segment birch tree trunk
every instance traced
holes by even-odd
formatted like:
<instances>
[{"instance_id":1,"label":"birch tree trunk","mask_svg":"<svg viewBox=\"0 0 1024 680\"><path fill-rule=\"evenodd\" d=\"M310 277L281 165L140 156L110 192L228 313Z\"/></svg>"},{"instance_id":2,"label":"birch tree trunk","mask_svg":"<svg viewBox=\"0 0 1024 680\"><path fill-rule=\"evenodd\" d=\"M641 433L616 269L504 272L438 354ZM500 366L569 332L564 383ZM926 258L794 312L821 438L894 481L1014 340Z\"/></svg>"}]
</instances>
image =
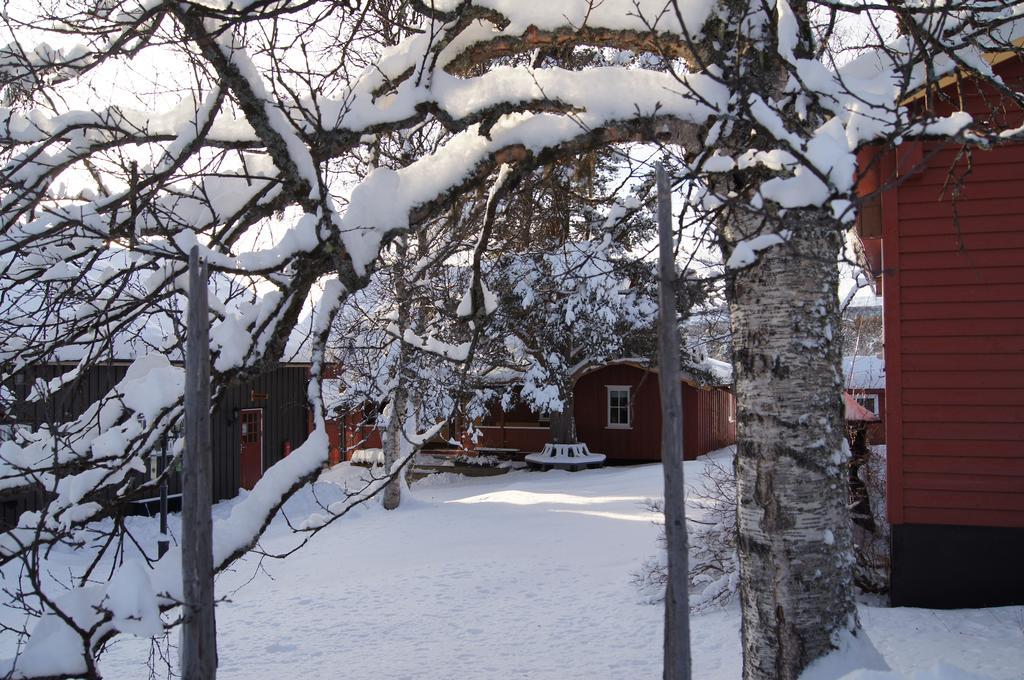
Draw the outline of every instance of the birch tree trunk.
<instances>
[{"instance_id":1,"label":"birch tree trunk","mask_svg":"<svg viewBox=\"0 0 1024 680\"><path fill-rule=\"evenodd\" d=\"M842 638L859 635L860 627L853 597L853 555L845 476L848 453L844 436L838 312L838 254L845 229L827 207L787 210L763 204L761 188L774 178L788 176L786 171L750 167L719 176L713 189L725 204L716 218L718 234L728 256L740 241L764 234L789 232L785 242L760 250L750 266L727 270L727 294L731 314L735 395L737 399L737 515L744 678L748 680L795 680L812 662L833 652ZM796 44L788 46L795 58L816 59L810 7L805 0L769 5L742 0L719 0L718 10L724 18L722 35L707 48L706 63L723 64L734 93L735 121L715 145L721 153L735 157L753 150L770 151L777 145L757 127L761 120L749 107L750 101L784 102L791 74L777 39L784 23L795 22ZM801 111L795 105L782 113L788 133L808 140L831 115L815 101ZM770 20L756 25L745 18L763 9ZM871 645L861 633L860 645L869 653Z\"/></svg>"},{"instance_id":2,"label":"birch tree trunk","mask_svg":"<svg viewBox=\"0 0 1024 680\"><path fill-rule=\"evenodd\" d=\"M740 563L744 677L748 680L795 680L810 662L833 651L837 633L860 629L852 593L852 534L846 503L846 449L841 403L841 378L838 336L837 261L841 228L825 210L791 210L784 219L792 234L788 242L762 251L754 265L732 272L729 283L736 395L739 406L737 427L738 547ZM742 237L742 219L735 219L724 230L733 242Z\"/></svg>"},{"instance_id":3,"label":"birch tree trunk","mask_svg":"<svg viewBox=\"0 0 1024 680\"><path fill-rule=\"evenodd\" d=\"M400 383L394 391L389 408L388 419L382 444L383 448L384 468L387 473L391 472L395 464L400 460L402 448L401 441L404 435L403 420L406 413L408 402L408 395L403 380L399 378ZM382 503L384 508L388 510L396 509L401 503L401 476L397 475L387 483L383 492Z\"/></svg>"},{"instance_id":4,"label":"birch tree trunk","mask_svg":"<svg viewBox=\"0 0 1024 680\"><path fill-rule=\"evenodd\" d=\"M407 244L403 238L396 241L396 260L393 268L394 282L397 305L398 354L396 364L395 386L390 401L387 422L382 443L384 469L389 475L402 455L402 437L406 436L404 422L408 415L408 389L406 377L407 364L409 360L409 350L402 337L409 327L411 304L406 277L405 260L408 254ZM396 475L387 484L383 492L382 502L384 509L391 510L399 507L401 500L401 475Z\"/></svg>"}]
</instances>

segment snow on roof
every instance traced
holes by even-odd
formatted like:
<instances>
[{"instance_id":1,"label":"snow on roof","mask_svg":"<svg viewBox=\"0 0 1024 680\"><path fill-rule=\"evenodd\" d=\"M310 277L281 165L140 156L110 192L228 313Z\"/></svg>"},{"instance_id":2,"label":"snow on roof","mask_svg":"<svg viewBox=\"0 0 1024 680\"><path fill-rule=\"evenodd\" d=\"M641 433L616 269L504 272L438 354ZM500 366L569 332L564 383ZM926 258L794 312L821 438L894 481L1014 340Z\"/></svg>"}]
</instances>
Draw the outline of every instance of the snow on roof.
<instances>
[{"instance_id":1,"label":"snow on roof","mask_svg":"<svg viewBox=\"0 0 1024 680\"><path fill-rule=\"evenodd\" d=\"M175 363L183 363L182 340L180 336L180 320L177 324L168 312L162 310L144 314L129 320L121 328L108 335L98 358L119 362L130 362L152 353L162 354ZM311 341L312 337L311 322L308 315L297 323L290 333L281 363L311 363L312 355ZM96 351L92 344L99 338L99 334L73 342L68 342L55 347L50 360L58 363L77 362ZM63 330L63 326L40 326L34 341L50 340L59 332Z\"/></svg>"},{"instance_id":2,"label":"snow on roof","mask_svg":"<svg viewBox=\"0 0 1024 680\"><path fill-rule=\"evenodd\" d=\"M717 380L719 385L728 385L733 383L733 367L730 363L710 358L706 358L694 367L709 374Z\"/></svg>"},{"instance_id":3,"label":"snow on roof","mask_svg":"<svg viewBox=\"0 0 1024 680\"><path fill-rule=\"evenodd\" d=\"M115 334L110 340L109 351L103 353L103 359L130 362L154 352L165 355L171 362L179 363L184 361L181 349L181 339L177 335L174 324L167 314L158 313L147 315L130 324L130 328ZM281 363L287 364L300 363L311 363L312 353L310 332L308 323L304 326L300 323L290 334L285 351L281 359ZM54 361L60 362L80 361L86 354L86 343L62 345L54 351Z\"/></svg>"},{"instance_id":4,"label":"snow on roof","mask_svg":"<svg viewBox=\"0 0 1024 680\"><path fill-rule=\"evenodd\" d=\"M845 416L846 421L859 422L874 422L880 420L879 416L875 414L857 402L855 398L847 392L843 392L843 397Z\"/></svg>"},{"instance_id":5,"label":"snow on roof","mask_svg":"<svg viewBox=\"0 0 1024 680\"><path fill-rule=\"evenodd\" d=\"M696 380L699 384L718 386L727 386L732 384L732 364L709 358L705 358L699 362L690 363L681 367L681 372L684 379ZM573 375L578 378L585 373L612 365L632 365L642 369L656 372L657 368L651 366L651 361L642 357L625 357L595 362L590 360L581 361L572 368Z\"/></svg>"},{"instance_id":6,"label":"snow on roof","mask_svg":"<svg viewBox=\"0 0 1024 680\"><path fill-rule=\"evenodd\" d=\"M873 356L854 356L843 358L844 386L848 389L885 389L885 370L884 359Z\"/></svg>"},{"instance_id":7,"label":"snow on roof","mask_svg":"<svg viewBox=\"0 0 1024 680\"><path fill-rule=\"evenodd\" d=\"M519 369L511 367L495 367L485 373L481 376L481 380L486 384L491 385L501 385L519 382L523 380L525 373L525 369Z\"/></svg>"}]
</instances>

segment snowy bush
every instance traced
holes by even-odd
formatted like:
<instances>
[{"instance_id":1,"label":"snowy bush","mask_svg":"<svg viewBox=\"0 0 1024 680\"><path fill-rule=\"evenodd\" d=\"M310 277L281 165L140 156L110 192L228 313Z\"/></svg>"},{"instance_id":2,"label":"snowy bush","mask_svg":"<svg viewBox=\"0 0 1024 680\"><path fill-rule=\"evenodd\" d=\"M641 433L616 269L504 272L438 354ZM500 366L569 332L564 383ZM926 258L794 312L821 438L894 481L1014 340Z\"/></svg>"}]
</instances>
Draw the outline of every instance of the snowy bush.
<instances>
[{"instance_id":1,"label":"snowy bush","mask_svg":"<svg viewBox=\"0 0 1024 680\"><path fill-rule=\"evenodd\" d=\"M890 527L887 520L886 501L886 446L868 446L866 459L856 473L866 489L871 515L871 530L858 524L854 525L855 552L857 561L855 571L855 583L863 592L878 593L888 592L889 549Z\"/></svg>"},{"instance_id":2,"label":"snowy bush","mask_svg":"<svg viewBox=\"0 0 1024 680\"><path fill-rule=\"evenodd\" d=\"M379 448L369 448L365 449L357 449L353 451L350 461L353 465L361 465L370 467L383 465L383 451Z\"/></svg>"},{"instance_id":3,"label":"snowy bush","mask_svg":"<svg viewBox=\"0 0 1024 680\"><path fill-rule=\"evenodd\" d=\"M731 463L713 459L707 462L702 486L691 488L687 498L690 600L691 610L698 612L733 602L739 583L739 569L736 548L736 479ZM867 489L875 530L870 531L859 525L855 526L856 584L863 592L882 593L888 590L889 526L886 520L885 497L885 446L869 448L868 458L857 473ZM637 571L632 574L632 581L646 601L653 603L663 601L667 572L663 552L646 559ZM648 509L659 514L663 514L663 501L648 500ZM659 536L659 543L664 546L665 537L663 529Z\"/></svg>"},{"instance_id":4,"label":"snowy bush","mask_svg":"<svg viewBox=\"0 0 1024 680\"><path fill-rule=\"evenodd\" d=\"M703 487L693 488L687 498L687 514L690 552L689 559L690 606L693 611L702 611L731 602L737 592L739 571L736 548L736 479L732 469L718 460L709 460L706 467ZM633 575L633 582L647 601L658 602L663 599L667 574L664 554L647 559ZM651 500L648 505L652 512L663 513L663 501ZM658 540L664 546L665 537L663 529Z\"/></svg>"},{"instance_id":5,"label":"snowy bush","mask_svg":"<svg viewBox=\"0 0 1024 680\"><path fill-rule=\"evenodd\" d=\"M472 455L460 454L453 459L454 465L460 465L484 467L496 467L502 463L496 456L490 455Z\"/></svg>"},{"instance_id":6,"label":"snowy bush","mask_svg":"<svg viewBox=\"0 0 1024 680\"><path fill-rule=\"evenodd\" d=\"M704 487L693 491L688 500L689 508L699 508L702 512L701 517L688 517L688 527L690 538L690 557L691 609L699 611L715 606L730 603L737 592L739 569L736 547L737 532L736 521L736 478L731 463L724 464L718 460L710 460L706 467Z\"/></svg>"}]
</instances>

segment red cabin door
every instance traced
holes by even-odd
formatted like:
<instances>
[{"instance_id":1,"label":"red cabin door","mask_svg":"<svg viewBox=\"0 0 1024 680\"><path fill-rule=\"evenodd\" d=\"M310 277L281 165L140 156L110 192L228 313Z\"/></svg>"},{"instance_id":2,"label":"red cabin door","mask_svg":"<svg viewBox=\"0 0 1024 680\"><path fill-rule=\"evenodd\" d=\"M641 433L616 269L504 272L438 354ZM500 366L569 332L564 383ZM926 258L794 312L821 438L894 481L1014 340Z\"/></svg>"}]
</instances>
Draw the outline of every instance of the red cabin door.
<instances>
[{"instance_id":1,"label":"red cabin door","mask_svg":"<svg viewBox=\"0 0 1024 680\"><path fill-rule=\"evenodd\" d=\"M240 484L243 489L251 490L262 475L263 465L263 409L245 409L240 412Z\"/></svg>"}]
</instances>

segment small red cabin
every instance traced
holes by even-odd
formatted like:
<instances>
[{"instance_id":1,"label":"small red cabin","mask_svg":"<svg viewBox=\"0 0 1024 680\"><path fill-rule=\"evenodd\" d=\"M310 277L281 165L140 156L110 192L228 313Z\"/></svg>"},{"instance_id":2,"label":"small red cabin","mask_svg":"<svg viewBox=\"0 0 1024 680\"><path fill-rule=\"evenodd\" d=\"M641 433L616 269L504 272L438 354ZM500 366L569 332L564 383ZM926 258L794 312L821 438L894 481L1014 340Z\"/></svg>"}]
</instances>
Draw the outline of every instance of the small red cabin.
<instances>
[{"instance_id":1,"label":"small red cabin","mask_svg":"<svg viewBox=\"0 0 1024 680\"><path fill-rule=\"evenodd\" d=\"M880 193L880 201L863 206L858 225L868 265L879 280L883 303L886 381L885 423L888 461L888 511L892 529L891 601L897 605L953 607L1024 603L1024 257L1024 145L1016 143L985 150L927 141L910 141L893 150L867 149L860 154L862 196L874 188L893 185ZM1010 129L1024 123L1022 111L994 90L966 81L949 84L963 95L964 108L976 118ZM1018 58L996 61L996 72L1018 92L1024 82L1024 65ZM952 105L938 104L939 114L951 113Z\"/></svg>"},{"instance_id":2,"label":"small red cabin","mask_svg":"<svg viewBox=\"0 0 1024 680\"><path fill-rule=\"evenodd\" d=\"M578 440L587 444L589 451L605 454L610 462L652 462L661 460L660 441L661 416L658 372L636 361L623 360L587 367L576 374L574 389L574 413ZM682 382L684 443L683 458L690 459L736 442L735 400L728 388L728 377L720 376L721 385L702 386L694 378L684 377ZM541 450L550 439L547 422L524 406L520 405L507 411L496 408L488 419L478 425L481 435L472 446L478 451L512 449L523 453ZM720 369L726 365L714 362L713 366Z\"/></svg>"},{"instance_id":3,"label":"small red cabin","mask_svg":"<svg viewBox=\"0 0 1024 680\"><path fill-rule=\"evenodd\" d=\"M643 365L641 361L624 360L586 367L575 376L574 411L578 441L586 443L591 451L605 454L610 462L660 462L660 402L658 372ZM736 442L735 399L728 387L730 369L726 363L707 361L705 366L721 385L702 385L694 376L682 379L684 443L683 458L690 459ZM462 445L466 450L481 453L500 453L512 458L521 458L527 453L540 451L550 439L549 421L542 415L534 412L520 401L505 410L495 403L488 417L476 424L477 435L474 441L465 436ZM381 447L380 431L375 425L375 414L366 409L346 414L341 422L332 421L329 425L333 463L341 459L350 460L355 450Z\"/></svg>"}]
</instances>

